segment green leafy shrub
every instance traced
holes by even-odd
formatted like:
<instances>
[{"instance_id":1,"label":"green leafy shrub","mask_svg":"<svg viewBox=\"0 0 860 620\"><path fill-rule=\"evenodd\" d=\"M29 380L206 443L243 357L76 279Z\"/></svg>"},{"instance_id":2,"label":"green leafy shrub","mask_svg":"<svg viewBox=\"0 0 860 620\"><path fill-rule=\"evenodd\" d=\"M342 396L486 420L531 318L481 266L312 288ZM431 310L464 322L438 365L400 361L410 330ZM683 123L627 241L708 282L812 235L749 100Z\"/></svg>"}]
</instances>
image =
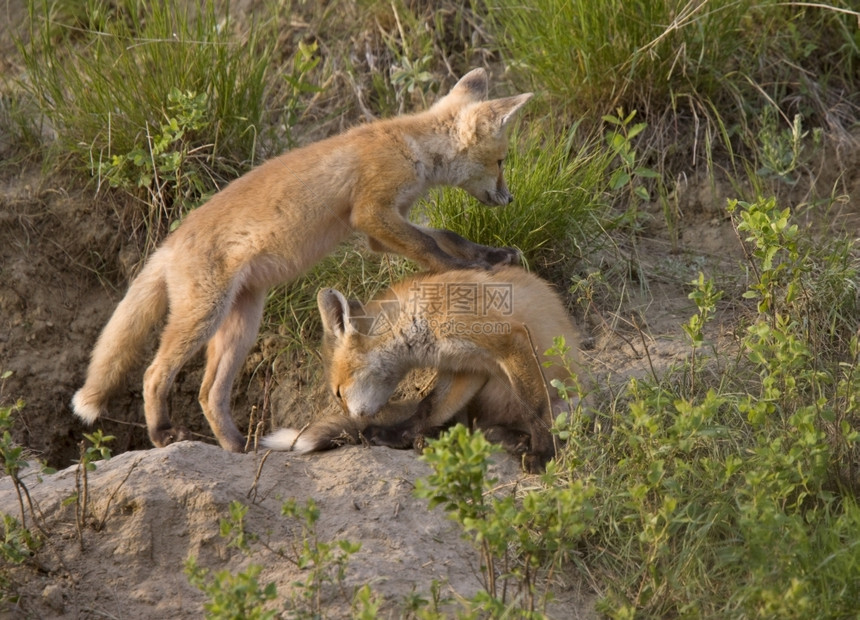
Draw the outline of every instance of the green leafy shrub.
<instances>
[{"instance_id":1,"label":"green leafy shrub","mask_svg":"<svg viewBox=\"0 0 860 620\"><path fill-rule=\"evenodd\" d=\"M706 329L721 294L703 274L691 284L698 312L684 327L692 345L688 364L651 379L630 379L624 400L602 413L611 436L584 434L579 426L569 429L562 480L582 482L596 490L594 531L586 537L582 561L604 594L599 609L614 617L685 615L699 617L845 617L860 599L860 588L851 573L860 565L860 545L847 528L858 519L856 462L860 447L857 389L858 348L856 296L844 284L858 281L856 253L842 251L842 239L816 245L792 223L790 213L770 199L730 205L740 235L746 235L751 275L747 296L756 304L740 343L744 355L725 364L726 375L714 376L705 371L723 352L712 342L711 360L702 353ZM677 381L677 372L683 372L687 380Z\"/></svg>"},{"instance_id":2,"label":"green leafy shrub","mask_svg":"<svg viewBox=\"0 0 860 620\"><path fill-rule=\"evenodd\" d=\"M501 617L515 609L518 616L531 617L542 603L536 596L539 575L559 567L574 549L580 536L588 529L593 512L590 500L593 492L580 483L562 487L546 487L540 491L525 493L522 498L511 495L496 497L490 492L497 481L488 477L488 458L500 449L489 443L480 432L470 433L466 427L459 424L430 442L422 457L433 469L433 474L416 482L416 494L429 500L430 509L441 504L451 518L462 524L465 534L472 537L481 557L484 590L469 602L471 610L487 613L492 617ZM551 480L557 474L554 465L550 463L545 474L545 480Z\"/></svg>"},{"instance_id":3,"label":"green leafy shrub","mask_svg":"<svg viewBox=\"0 0 860 620\"><path fill-rule=\"evenodd\" d=\"M256 564L250 564L247 569L234 575L225 570L217 572L210 578L210 571L199 566L194 558L190 558L185 564L185 572L190 582L210 598L203 606L206 619L231 619L268 620L276 617L277 611L264 609L265 603L276 598L277 593L275 584L271 583L261 586L258 579L263 566Z\"/></svg>"}]
</instances>

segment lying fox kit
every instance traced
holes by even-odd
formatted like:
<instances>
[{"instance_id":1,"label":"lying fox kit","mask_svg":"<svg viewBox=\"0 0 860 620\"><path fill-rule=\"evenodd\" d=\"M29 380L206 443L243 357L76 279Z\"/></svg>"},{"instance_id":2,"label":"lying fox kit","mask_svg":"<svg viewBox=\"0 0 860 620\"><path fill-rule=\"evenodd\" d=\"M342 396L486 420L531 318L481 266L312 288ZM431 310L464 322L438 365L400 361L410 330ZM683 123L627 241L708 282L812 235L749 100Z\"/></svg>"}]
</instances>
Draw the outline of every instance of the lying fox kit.
<instances>
[{"instance_id":1,"label":"lying fox kit","mask_svg":"<svg viewBox=\"0 0 860 620\"><path fill-rule=\"evenodd\" d=\"M299 277L355 230L366 234L373 249L399 253L434 271L468 268L484 268L518 261L516 250L477 245L449 231L416 226L406 219L412 205L429 187L443 185L461 187L486 205L504 205L513 200L501 172L507 151L506 130L531 93L487 101L488 81L485 71L477 68L463 77L447 95L425 112L364 124L343 134L286 153L267 162L226 186L204 205L189 214L146 263L104 329L92 353L85 384L71 401L76 415L91 424L107 410L108 399L135 365L147 339L166 316L157 351L144 376L144 409L150 440L158 447L190 436L170 422L167 397L179 369L205 344L207 358L198 401L216 437L225 450L244 451L245 441L232 419L229 402L233 381L256 337L269 287Z\"/></svg>"},{"instance_id":2,"label":"lying fox kit","mask_svg":"<svg viewBox=\"0 0 860 620\"><path fill-rule=\"evenodd\" d=\"M319 291L318 303L324 327L323 354L329 387L351 420L323 419L302 432L286 428L263 439L265 448L308 451L334 447L340 434L352 436L369 428L375 442L402 448L414 436L431 433L457 419L464 421L473 420L478 427L488 429L509 449L520 444L526 470L538 470L555 452L550 429L554 415L567 410L567 404L548 383L554 379L570 379L560 363L542 369L543 352L552 347L555 338L562 335L573 353L572 366L580 367L576 355L579 336L561 302L548 283L518 267L507 266L491 270L462 270L420 275L397 284L358 314L341 293L331 288ZM425 399L413 406L388 403L401 380L414 368L435 368L438 374L435 387Z\"/></svg>"}]
</instances>

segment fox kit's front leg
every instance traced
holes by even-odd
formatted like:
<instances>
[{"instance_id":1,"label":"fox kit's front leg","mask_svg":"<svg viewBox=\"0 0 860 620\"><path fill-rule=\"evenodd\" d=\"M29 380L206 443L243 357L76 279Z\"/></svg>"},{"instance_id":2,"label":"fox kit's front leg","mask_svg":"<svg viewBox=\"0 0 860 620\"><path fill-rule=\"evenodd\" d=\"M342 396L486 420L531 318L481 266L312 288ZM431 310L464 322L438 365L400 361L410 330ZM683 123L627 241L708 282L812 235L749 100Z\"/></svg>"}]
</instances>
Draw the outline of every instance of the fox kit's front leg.
<instances>
[{"instance_id":1,"label":"fox kit's front leg","mask_svg":"<svg viewBox=\"0 0 860 620\"><path fill-rule=\"evenodd\" d=\"M484 269L496 266L519 264L521 257L519 251L513 248L485 246L468 240L454 232L446 229L435 229L412 225L406 221L407 225L430 238L442 252L437 255L434 247L427 242L431 247L411 258L427 265L429 270L438 272L446 269L445 264L457 265L447 269L460 268L464 266ZM405 243L398 248L386 246L374 237L368 237L369 248L377 252L394 252L406 255L411 246ZM436 254L437 265L435 269L428 265L428 252ZM395 222L394 226L400 228Z\"/></svg>"},{"instance_id":2,"label":"fox kit's front leg","mask_svg":"<svg viewBox=\"0 0 860 620\"><path fill-rule=\"evenodd\" d=\"M368 236L371 249L396 253L416 261L425 266L428 270L436 272L473 267L486 268L488 264L482 264L455 257L442 250L434 238L418 227L410 223L392 206L370 200L356 205L353 210L352 225L363 232Z\"/></svg>"}]
</instances>

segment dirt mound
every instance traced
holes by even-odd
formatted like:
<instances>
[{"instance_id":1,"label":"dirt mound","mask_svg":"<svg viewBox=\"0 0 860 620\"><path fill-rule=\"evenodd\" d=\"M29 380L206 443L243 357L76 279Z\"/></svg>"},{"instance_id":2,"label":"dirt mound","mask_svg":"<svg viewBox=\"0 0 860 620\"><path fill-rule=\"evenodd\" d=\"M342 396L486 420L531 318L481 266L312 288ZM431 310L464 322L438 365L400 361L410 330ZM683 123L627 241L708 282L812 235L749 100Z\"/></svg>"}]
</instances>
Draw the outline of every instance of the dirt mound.
<instances>
[{"instance_id":1,"label":"dirt mound","mask_svg":"<svg viewBox=\"0 0 860 620\"><path fill-rule=\"evenodd\" d=\"M285 549L289 558L293 546L303 544L301 524L280 514L284 501L292 497L300 506L313 497L321 512L315 528L320 541L348 540L362 545L349 561L343 591L324 587L322 606L326 617L348 617L351 592L366 584L385 599L384 616L401 617L403 598L414 592L428 599L432 580L446 583L442 594L470 596L480 588L478 554L460 535L460 527L413 495L414 481L430 471L412 452L353 446L326 453L307 455L271 453L261 465L263 454L233 454L200 442L180 442L166 448L127 452L99 465L89 476L90 521L104 522L100 529L84 528L81 546L73 506L64 501L75 493L75 466L43 478L43 482L27 481L32 497L41 510L49 537L33 562L10 572L22 597L16 610L28 617L53 618L119 617L126 618L199 618L206 597L185 579L184 562L193 556L201 567L238 573L253 563L264 566L258 582L277 584L279 609L297 590L293 582L307 580L309 572L255 543L251 559L219 535L219 522L233 500L250 506L244 521L246 531L257 535L272 549ZM558 588L550 617L592 617L593 602L573 588ZM500 455L491 474L512 488L527 481L512 458ZM0 480L0 507L14 515L17 502L10 479Z\"/></svg>"}]
</instances>

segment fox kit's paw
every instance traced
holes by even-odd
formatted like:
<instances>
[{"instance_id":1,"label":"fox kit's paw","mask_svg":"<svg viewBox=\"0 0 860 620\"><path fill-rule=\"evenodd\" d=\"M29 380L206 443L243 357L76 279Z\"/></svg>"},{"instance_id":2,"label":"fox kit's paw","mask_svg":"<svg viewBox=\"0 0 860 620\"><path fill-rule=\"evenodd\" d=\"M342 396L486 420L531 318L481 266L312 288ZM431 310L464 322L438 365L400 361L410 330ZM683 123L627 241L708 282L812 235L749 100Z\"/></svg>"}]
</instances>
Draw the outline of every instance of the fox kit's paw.
<instances>
[{"instance_id":1,"label":"fox kit's paw","mask_svg":"<svg viewBox=\"0 0 860 620\"><path fill-rule=\"evenodd\" d=\"M515 265L521 263L521 254L517 249L506 247L504 248L491 248L486 252L485 260L493 266Z\"/></svg>"},{"instance_id":2,"label":"fox kit's paw","mask_svg":"<svg viewBox=\"0 0 860 620\"><path fill-rule=\"evenodd\" d=\"M153 444L157 447L163 447L179 441L191 440L192 436L191 432L184 428L180 427L168 427L168 428L152 430L148 433Z\"/></svg>"}]
</instances>

